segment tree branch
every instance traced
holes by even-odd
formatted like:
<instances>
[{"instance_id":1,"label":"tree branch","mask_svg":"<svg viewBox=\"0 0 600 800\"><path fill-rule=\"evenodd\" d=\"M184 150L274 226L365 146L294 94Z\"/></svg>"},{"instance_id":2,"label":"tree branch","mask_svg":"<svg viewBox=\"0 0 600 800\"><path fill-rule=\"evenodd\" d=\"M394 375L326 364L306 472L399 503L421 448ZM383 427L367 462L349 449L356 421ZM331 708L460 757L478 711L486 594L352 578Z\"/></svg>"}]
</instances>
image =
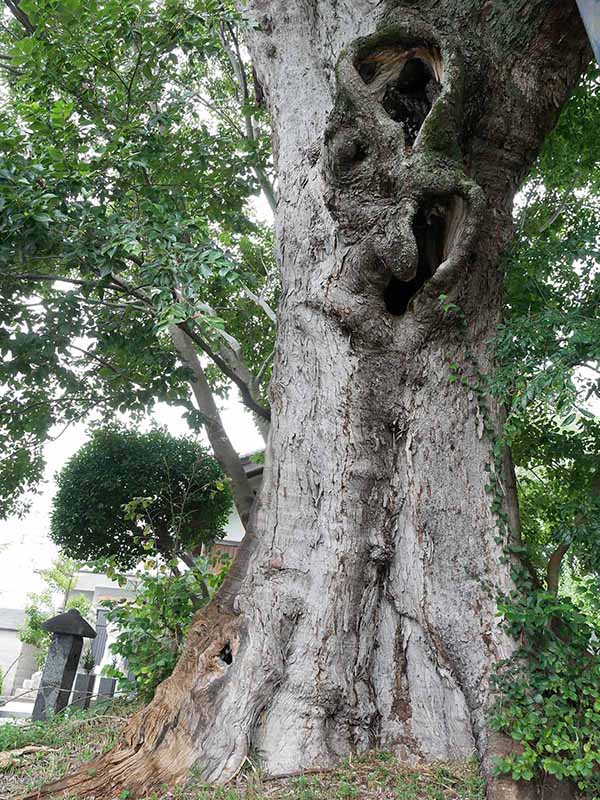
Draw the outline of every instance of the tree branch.
<instances>
[{"instance_id":1,"label":"tree branch","mask_svg":"<svg viewBox=\"0 0 600 800\"><path fill-rule=\"evenodd\" d=\"M28 35L32 35L36 29L27 16L19 7L20 0L4 0L5 4L13 15L22 25Z\"/></svg>"},{"instance_id":2,"label":"tree branch","mask_svg":"<svg viewBox=\"0 0 600 800\"><path fill-rule=\"evenodd\" d=\"M90 284L93 281L87 280L69 278L54 274L42 273L13 273L1 272L0 277L4 278L28 281L47 281L54 282L61 281L63 282L81 286Z\"/></svg>"},{"instance_id":3,"label":"tree branch","mask_svg":"<svg viewBox=\"0 0 600 800\"><path fill-rule=\"evenodd\" d=\"M223 339L225 344L220 349L218 353L203 351L213 359L216 354L237 378L236 384L241 392L244 385L247 390L247 395L254 403L253 407L249 406L244 398L244 403L256 414L256 407L262 408L255 394L255 389L258 384L244 362L241 343L226 331L217 328L216 332ZM265 441L268 434L268 420L258 414L256 422ZM210 316L216 316L214 309L206 303L196 304ZM180 299L180 290L176 289L172 293L175 299ZM185 324L189 326L189 322L196 317L192 317ZM218 367L223 370L221 365L216 362Z\"/></svg>"},{"instance_id":4,"label":"tree branch","mask_svg":"<svg viewBox=\"0 0 600 800\"><path fill-rule=\"evenodd\" d=\"M247 287L243 285L243 289L246 295L263 310L269 319L276 325L278 320L274 311L266 302L262 296L257 295L253 292Z\"/></svg>"},{"instance_id":5,"label":"tree branch","mask_svg":"<svg viewBox=\"0 0 600 800\"><path fill-rule=\"evenodd\" d=\"M255 383L258 387L260 385L263 375L267 368L269 364L272 360L275 352L274 348L267 356L260 367L255 378Z\"/></svg>"},{"instance_id":6,"label":"tree branch","mask_svg":"<svg viewBox=\"0 0 600 800\"><path fill-rule=\"evenodd\" d=\"M24 74L19 70L7 63L0 63L0 70L3 70L13 75L18 76Z\"/></svg>"},{"instance_id":7,"label":"tree branch","mask_svg":"<svg viewBox=\"0 0 600 800\"><path fill-rule=\"evenodd\" d=\"M547 590L556 596L559 588L560 574L560 570L562 565L562 561L570 546L570 543L562 542L556 547L548 562L546 575L547 585ZM600 496L600 469L592 479L591 492L593 496ZM576 516L575 520L576 524L581 524L584 520L583 513Z\"/></svg>"},{"instance_id":8,"label":"tree branch","mask_svg":"<svg viewBox=\"0 0 600 800\"><path fill-rule=\"evenodd\" d=\"M560 571L562 563L562 559L568 550L570 545L563 542L554 550L548 562L546 578L547 584L547 590L555 596L558 595Z\"/></svg>"},{"instance_id":9,"label":"tree branch","mask_svg":"<svg viewBox=\"0 0 600 800\"><path fill-rule=\"evenodd\" d=\"M123 377L131 383L135 383L132 379L128 377L125 372L113 366L110 362L99 356L73 344L68 344L69 349L74 349L83 354L90 359L111 370L115 374Z\"/></svg>"},{"instance_id":10,"label":"tree branch","mask_svg":"<svg viewBox=\"0 0 600 800\"><path fill-rule=\"evenodd\" d=\"M248 110L250 99L244 65L235 31L229 23L220 25L220 40L232 68L237 83L241 93L242 107L242 113L244 118L247 140L254 143L257 139L252 116ZM277 206L277 198L273 187L263 168L254 164L253 170L274 214ZM225 25L234 44L234 50L229 46L225 33Z\"/></svg>"},{"instance_id":11,"label":"tree branch","mask_svg":"<svg viewBox=\"0 0 600 800\"><path fill-rule=\"evenodd\" d=\"M130 79L127 83L127 96L126 119L128 122L130 114L131 102L133 85L138 72L141 61L143 49L143 42L140 36L139 48L134 67Z\"/></svg>"},{"instance_id":12,"label":"tree branch","mask_svg":"<svg viewBox=\"0 0 600 800\"><path fill-rule=\"evenodd\" d=\"M192 370L193 376L191 384L198 408L205 420L205 428L216 459L230 479L234 502L242 523L246 529L254 499L254 495L240 459L225 430L211 390L192 342L196 342L181 325L170 325L169 332L174 345L182 361Z\"/></svg>"},{"instance_id":13,"label":"tree branch","mask_svg":"<svg viewBox=\"0 0 600 800\"><path fill-rule=\"evenodd\" d=\"M538 238L544 233L555 223L566 207L571 197L573 189L575 185L575 181L572 181L569 188L565 193L563 200L559 204L549 219L537 233Z\"/></svg>"},{"instance_id":14,"label":"tree branch","mask_svg":"<svg viewBox=\"0 0 600 800\"><path fill-rule=\"evenodd\" d=\"M219 368L239 389L244 403L247 407L260 417L266 420L270 421L270 411L258 403L253 397L249 386L225 361L221 356L214 351L208 343L196 332L192 330L186 322L177 323L177 327L185 333L204 353L210 357Z\"/></svg>"}]
</instances>

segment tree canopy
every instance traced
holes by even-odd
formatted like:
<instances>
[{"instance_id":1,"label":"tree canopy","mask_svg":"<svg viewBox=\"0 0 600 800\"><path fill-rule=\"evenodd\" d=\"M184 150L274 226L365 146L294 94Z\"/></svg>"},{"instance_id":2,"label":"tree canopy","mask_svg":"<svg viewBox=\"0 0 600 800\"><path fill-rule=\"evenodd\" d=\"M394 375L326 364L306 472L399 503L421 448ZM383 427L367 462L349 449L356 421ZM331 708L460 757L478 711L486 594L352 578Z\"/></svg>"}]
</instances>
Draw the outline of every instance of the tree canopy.
<instances>
[{"instance_id":1,"label":"tree canopy","mask_svg":"<svg viewBox=\"0 0 600 800\"><path fill-rule=\"evenodd\" d=\"M277 294L271 233L257 222L248 200L262 190L272 199L269 149L263 112L253 99L250 68L244 59L239 38L245 21L229 5L209 1L160 3L103 1L95 3L22 3L0 31L1 64L7 101L0 125L0 351L3 363L0 402L0 514L16 511L25 489L35 488L43 469L43 443L66 425L94 413L108 420L117 412L144 415L160 400L182 406L193 429L215 415L213 408L194 405L190 388L190 364L182 362L169 333L172 326L181 326L213 390L221 395L237 384L248 407L266 417L265 392L273 346L273 305Z\"/></svg>"},{"instance_id":2,"label":"tree canopy","mask_svg":"<svg viewBox=\"0 0 600 800\"><path fill-rule=\"evenodd\" d=\"M82 561L105 560L123 568L132 567L151 550L156 549L166 560L182 557L188 562L201 551L201 546L221 538L231 509L231 495L221 468L202 446L189 437L176 438L160 430L144 433L112 427L94 430L89 441L69 460L57 477L57 491L53 501L50 534L54 542L70 557Z\"/></svg>"},{"instance_id":3,"label":"tree canopy","mask_svg":"<svg viewBox=\"0 0 600 800\"><path fill-rule=\"evenodd\" d=\"M506 436L516 463L523 536L530 562L543 587L550 578L552 592L558 590L558 573L564 558L574 573L600 579L600 426L598 412L600 404L600 271L598 262L600 218L599 146L596 132L600 119L599 68L594 65L571 97L523 187L516 211L517 235L505 257L505 302L503 319L492 344L497 366L489 387L507 409Z\"/></svg>"}]
</instances>

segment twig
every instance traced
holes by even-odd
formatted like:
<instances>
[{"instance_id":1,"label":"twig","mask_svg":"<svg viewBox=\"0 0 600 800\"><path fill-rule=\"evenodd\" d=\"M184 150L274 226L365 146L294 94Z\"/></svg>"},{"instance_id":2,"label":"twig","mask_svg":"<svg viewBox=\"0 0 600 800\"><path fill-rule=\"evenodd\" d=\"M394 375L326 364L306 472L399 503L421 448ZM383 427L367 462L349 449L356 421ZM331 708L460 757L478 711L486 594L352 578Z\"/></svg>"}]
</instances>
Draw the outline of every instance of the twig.
<instances>
[{"instance_id":1,"label":"twig","mask_svg":"<svg viewBox=\"0 0 600 800\"><path fill-rule=\"evenodd\" d=\"M537 236L541 235L550 228L562 213L566 206L569 200L575 184L575 181L573 181L565 194L565 196L551 216L547 223L537 232Z\"/></svg>"},{"instance_id":2,"label":"twig","mask_svg":"<svg viewBox=\"0 0 600 800\"><path fill-rule=\"evenodd\" d=\"M266 783L295 777L299 777L304 775L332 773L335 769L323 767L325 768L314 768L301 770L270 776L263 777L261 780Z\"/></svg>"},{"instance_id":3,"label":"twig","mask_svg":"<svg viewBox=\"0 0 600 800\"><path fill-rule=\"evenodd\" d=\"M14 16L22 25L29 36L34 33L36 29L29 19L29 18L19 7L19 0L5 0L5 4Z\"/></svg>"},{"instance_id":4,"label":"twig","mask_svg":"<svg viewBox=\"0 0 600 800\"><path fill-rule=\"evenodd\" d=\"M272 308L268 305L262 296L256 294L250 290L247 286L243 285L243 290L248 297L250 299L261 308L270 320L275 324L277 324L277 318L275 313Z\"/></svg>"},{"instance_id":5,"label":"twig","mask_svg":"<svg viewBox=\"0 0 600 800\"><path fill-rule=\"evenodd\" d=\"M70 343L68 347L81 353L105 367L111 370L114 374L125 377L129 382L133 383L132 379L127 376L125 372L115 367L107 360L85 349Z\"/></svg>"}]
</instances>

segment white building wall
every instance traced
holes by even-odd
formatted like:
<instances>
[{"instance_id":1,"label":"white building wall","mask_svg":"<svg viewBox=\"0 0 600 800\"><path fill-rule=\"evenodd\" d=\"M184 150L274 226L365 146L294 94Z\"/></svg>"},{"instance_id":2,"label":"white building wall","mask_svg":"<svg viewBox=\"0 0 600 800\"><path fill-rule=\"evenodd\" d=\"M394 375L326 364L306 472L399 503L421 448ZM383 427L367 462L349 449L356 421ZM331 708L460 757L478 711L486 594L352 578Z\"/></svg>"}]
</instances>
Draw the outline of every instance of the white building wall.
<instances>
[{"instance_id":1,"label":"white building wall","mask_svg":"<svg viewBox=\"0 0 600 800\"><path fill-rule=\"evenodd\" d=\"M9 695L12 691L14 677L17 666L14 662L19 657L21 649L21 642L16 631L10 630L0 629L0 667L2 670L3 679L2 684L2 695ZM12 669L7 673L12 664Z\"/></svg>"},{"instance_id":2,"label":"white building wall","mask_svg":"<svg viewBox=\"0 0 600 800\"><path fill-rule=\"evenodd\" d=\"M3 683L2 694L8 694L12 691L17 665L15 661L20 657L22 644L19 637L19 631L23 626L26 614L20 609L0 609L0 666L3 676Z\"/></svg>"},{"instance_id":3,"label":"white building wall","mask_svg":"<svg viewBox=\"0 0 600 800\"><path fill-rule=\"evenodd\" d=\"M235 507L233 507L225 530L224 541L240 542L244 537L244 529ZM250 471L255 473L250 475L249 479L251 488L254 490L255 494L260 490L262 479L262 469L255 465L249 465ZM258 474L255 472L259 469Z\"/></svg>"}]
</instances>

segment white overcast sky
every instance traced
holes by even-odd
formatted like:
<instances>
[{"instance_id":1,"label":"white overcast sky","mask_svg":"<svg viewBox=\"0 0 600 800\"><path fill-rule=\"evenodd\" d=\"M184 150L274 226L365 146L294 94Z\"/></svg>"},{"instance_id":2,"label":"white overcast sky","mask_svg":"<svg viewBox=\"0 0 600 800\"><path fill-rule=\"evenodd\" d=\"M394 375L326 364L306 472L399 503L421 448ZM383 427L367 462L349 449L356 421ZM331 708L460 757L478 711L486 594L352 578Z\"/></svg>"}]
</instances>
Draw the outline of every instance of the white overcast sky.
<instances>
[{"instance_id":1,"label":"white overcast sky","mask_svg":"<svg viewBox=\"0 0 600 800\"><path fill-rule=\"evenodd\" d=\"M44 584L36 570L49 566L56 554L56 548L48 536L51 502L55 488L53 478L55 474L86 440L86 426L82 424L68 429L57 441L48 443L46 447L47 469L41 493L35 497L30 513L22 519L12 518L0 523L0 608L24 608L28 593L40 591ZM232 392L231 399L223 404L223 421L236 449L243 455L263 448L264 444L254 425L251 415L245 411L238 399L238 394ZM178 410L160 403L151 419L168 429L173 435L189 434L189 429Z\"/></svg>"}]
</instances>

